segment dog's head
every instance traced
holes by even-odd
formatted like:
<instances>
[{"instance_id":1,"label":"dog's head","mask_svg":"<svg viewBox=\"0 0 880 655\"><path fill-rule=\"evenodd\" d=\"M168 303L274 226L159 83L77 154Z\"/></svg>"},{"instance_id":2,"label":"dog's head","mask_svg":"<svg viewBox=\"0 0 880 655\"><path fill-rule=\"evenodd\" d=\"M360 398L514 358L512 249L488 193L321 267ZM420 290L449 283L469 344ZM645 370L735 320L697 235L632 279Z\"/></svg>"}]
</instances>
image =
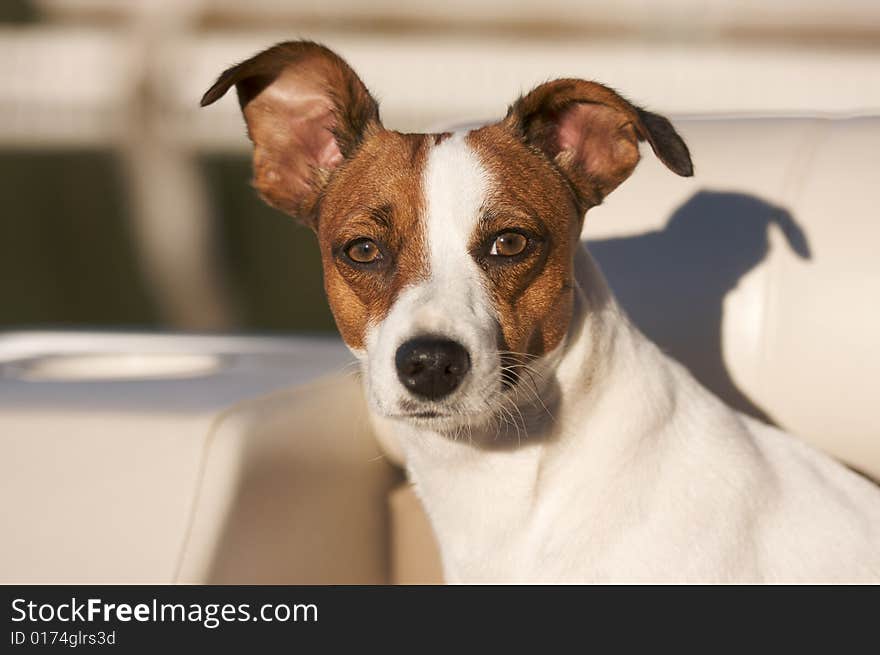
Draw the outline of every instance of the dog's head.
<instances>
[{"instance_id":1,"label":"dog's head","mask_svg":"<svg viewBox=\"0 0 880 655\"><path fill-rule=\"evenodd\" d=\"M497 412L499 398L540 367L536 364L560 346L570 325L574 297L573 258L586 212L628 177L639 160L639 141L646 140L667 167L682 176L692 172L688 150L667 119L635 107L604 85L568 78L543 84L514 103L502 121L466 133L403 134L382 128L377 104L355 73L336 54L312 42L289 42L274 47L224 72L202 99L203 106L216 101L234 84L254 147L254 184L266 202L308 224L317 234L323 260L325 289L342 337L361 360L370 403L375 412L442 430L485 422Z\"/></svg>"}]
</instances>

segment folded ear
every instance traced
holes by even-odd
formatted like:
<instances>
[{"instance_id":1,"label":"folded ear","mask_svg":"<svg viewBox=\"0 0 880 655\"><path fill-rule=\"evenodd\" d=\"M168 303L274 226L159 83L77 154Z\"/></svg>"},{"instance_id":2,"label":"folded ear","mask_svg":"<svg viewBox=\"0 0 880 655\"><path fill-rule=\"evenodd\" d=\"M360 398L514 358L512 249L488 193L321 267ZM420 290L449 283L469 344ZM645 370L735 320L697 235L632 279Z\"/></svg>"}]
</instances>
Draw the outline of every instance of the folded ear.
<instances>
[{"instance_id":1,"label":"folded ear","mask_svg":"<svg viewBox=\"0 0 880 655\"><path fill-rule=\"evenodd\" d=\"M639 159L638 141L647 140L658 157L669 169L681 176L692 176L693 170L688 148L667 119L634 106L612 90L598 83L575 79L560 79L540 85L510 107L505 122L529 144L539 149L555 163L572 184L584 208L597 204L632 173Z\"/></svg>"},{"instance_id":2,"label":"folded ear","mask_svg":"<svg viewBox=\"0 0 880 655\"><path fill-rule=\"evenodd\" d=\"M377 104L361 81L347 63L329 49L311 42L300 41L279 44L224 72L201 100L201 106L209 105L223 96L234 84L253 145L254 185L268 203L314 227L320 196L333 170L353 154L367 135L381 129Z\"/></svg>"}]
</instances>

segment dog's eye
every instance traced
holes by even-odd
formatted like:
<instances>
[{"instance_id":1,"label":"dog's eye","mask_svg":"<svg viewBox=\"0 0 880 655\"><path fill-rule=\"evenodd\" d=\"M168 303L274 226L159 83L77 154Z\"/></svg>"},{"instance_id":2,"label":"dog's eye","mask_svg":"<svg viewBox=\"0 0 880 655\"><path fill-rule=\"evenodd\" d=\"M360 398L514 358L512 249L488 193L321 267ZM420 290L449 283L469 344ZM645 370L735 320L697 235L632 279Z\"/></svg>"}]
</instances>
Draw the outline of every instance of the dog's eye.
<instances>
[{"instance_id":1,"label":"dog's eye","mask_svg":"<svg viewBox=\"0 0 880 655\"><path fill-rule=\"evenodd\" d=\"M495 256L509 257L518 255L525 251L528 244L528 240L526 236L517 232L506 232L497 236L492 244L491 249L489 254Z\"/></svg>"},{"instance_id":2,"label":"dog's eye","mask_svg":"<svg viewBox=\"0 0 880 655\"><path fill-rule=\"evenodd\" d=\"M353 261L357 263L364 264L373 263L382 257L378 246L373 240L362 238L356 240L347 246L345 250L346 255Z\"/></svg>"}]
</instances>

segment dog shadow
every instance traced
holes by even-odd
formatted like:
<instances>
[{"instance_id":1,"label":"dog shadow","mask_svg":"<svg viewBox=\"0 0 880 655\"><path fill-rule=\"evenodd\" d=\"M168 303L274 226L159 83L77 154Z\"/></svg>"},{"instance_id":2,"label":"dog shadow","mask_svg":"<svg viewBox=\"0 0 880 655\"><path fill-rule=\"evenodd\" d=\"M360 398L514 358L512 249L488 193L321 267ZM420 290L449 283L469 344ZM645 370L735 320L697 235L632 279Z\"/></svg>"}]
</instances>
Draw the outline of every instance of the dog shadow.
<instances>
[{"instance_id":1,"label":"dog shadow","mask_svg":"<svg viewBox=\"0 0 880 655\"><path fill-rule=\"evenodd\" d=\"M769 252L768 228L773 223L784 233L789 247L801 258L809 259L811 255L806 236L789 212L752 195L701 190L675 211L663 229L634 236L587 241L587 248L599 265L616 297L636 325L665 352L686 366L701 383L735 409L772 424L772 417L738 387L731 377L722 353L723 298L736 287L740 279L762 261Z\"/></svg>"}]
</instances>

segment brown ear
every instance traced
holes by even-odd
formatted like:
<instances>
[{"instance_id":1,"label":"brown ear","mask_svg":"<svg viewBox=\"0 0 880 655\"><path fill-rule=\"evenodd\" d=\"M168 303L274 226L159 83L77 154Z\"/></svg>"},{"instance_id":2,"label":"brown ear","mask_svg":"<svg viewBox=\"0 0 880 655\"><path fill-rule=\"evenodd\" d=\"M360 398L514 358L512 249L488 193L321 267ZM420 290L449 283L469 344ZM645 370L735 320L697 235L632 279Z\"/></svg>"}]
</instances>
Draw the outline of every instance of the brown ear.
<instances>
[{"instance_id":1,"label":"brown ear","mask_svg":"<svg viewBox=\"0 0 880 655\"><path fill-rule=\"evenodd\" d=\"M632 173L639 159L638 141L647 140L658 157L669 169L681 176L692 176L693 169L688 148L666 118L635 107L611 89L598 83L575 79L560 79L540 85L510 107L505 122L529 144L538 148L557 165L571 183L585 209L597 204Z\"/></svg>"},{"instance_id":2,"label":"brown ear","mask_svg":"<svg viewBox=\"0 0 880 655\"><path fill-rule=\"evenodd\" d=\"M279 44L224 72L201 100L201 106L209 105L223 96L234 84L253 145L254 185L268 203L314 227L319 199L332 171L353 154L367 135L381 128L377 104L361 81L345 61L327 48L311 42L301 41Z\"/></svg>"}]
</instances>

